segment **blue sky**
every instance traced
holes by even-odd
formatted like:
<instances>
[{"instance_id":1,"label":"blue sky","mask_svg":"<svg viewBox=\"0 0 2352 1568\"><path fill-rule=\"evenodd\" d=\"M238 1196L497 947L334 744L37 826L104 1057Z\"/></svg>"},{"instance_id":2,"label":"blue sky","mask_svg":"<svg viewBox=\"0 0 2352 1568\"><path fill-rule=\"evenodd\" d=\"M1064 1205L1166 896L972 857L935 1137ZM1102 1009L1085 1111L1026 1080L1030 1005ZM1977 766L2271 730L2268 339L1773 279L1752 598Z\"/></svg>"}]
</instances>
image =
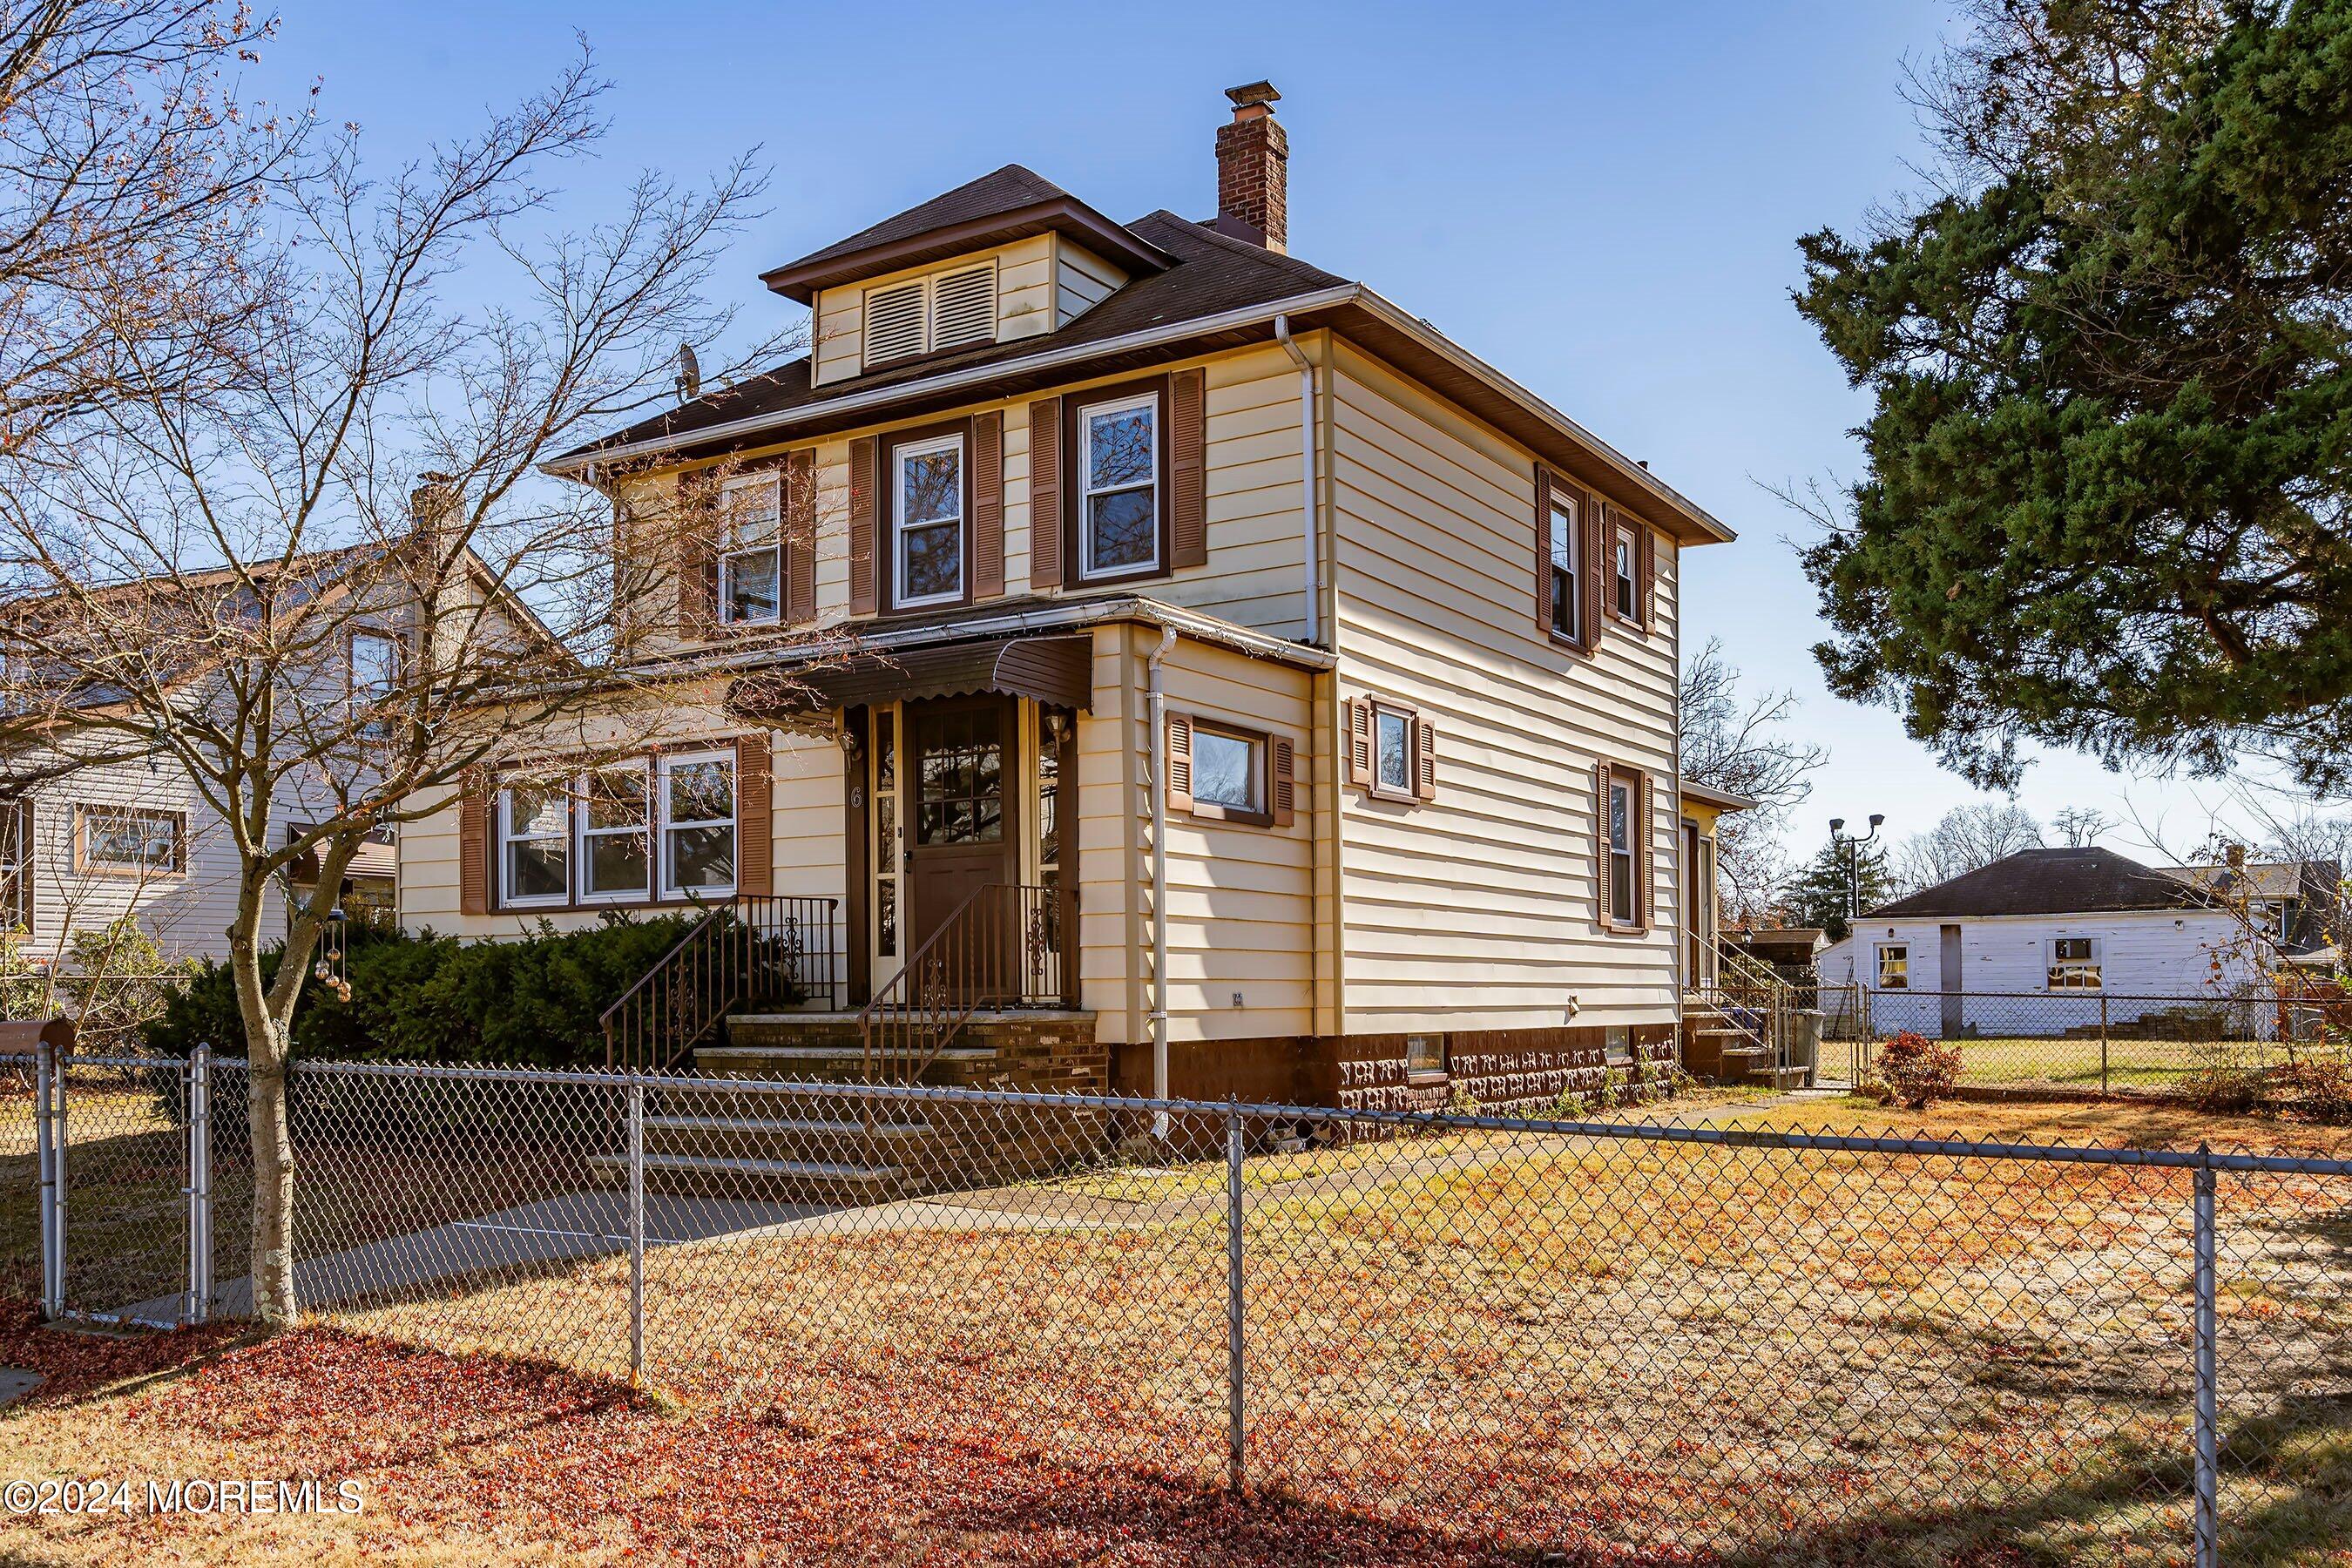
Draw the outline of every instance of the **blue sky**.
<instances>
[{"instance_id":1,"label":"blue sky","mask_svg":"<svg viewBox=\"0 0 2352 1568\"><path fill-rule=\"evenodd\" d=\"M563 172L562 220L591 221L639 166L694 176L757 143L774 174L768 212L723 262L718 282L763 327L797 309L761 289L754 274L1009 161L1025 163L1119 219L1163 207L1203 218L1215 207L1212 141L1227 86L1264 77L1276 83L1290 142L1291 249L1421 313L1733 524L1741 541L1689 557L1684 625L1692 640L1718 634L1750 681L1797 689L1802 725L1834 752L1791 837L1810 850L1832 816L1885 812L1897 837L1976 795L1903 735L1895 715L1829 699L1807 649L1821 629L1788 542L1806 528L1762 487L1853 472L1863 405L1787 300L1800 276L1794 237L1823 224L1852 228L1874 200L1904 189L1920 139L1897 89L1902 60L1931 51L1949 13L1932 0L1413 6L1381 5L1086 6L634 5L409 2L294 7L250 86L274 95L318 75L326 119L360 122L373 160L404 157L549 79L583 33L611 78L614 128L598 162ZM2218 785L2119 778L2076 756L2044 755L2019 798L2043 818L2068 803L2160 820L2167 841L2194 843L2225 797ZM2132 853L2143 836L2126 826L2108 841Z\"/></svg>"}]
</instances>

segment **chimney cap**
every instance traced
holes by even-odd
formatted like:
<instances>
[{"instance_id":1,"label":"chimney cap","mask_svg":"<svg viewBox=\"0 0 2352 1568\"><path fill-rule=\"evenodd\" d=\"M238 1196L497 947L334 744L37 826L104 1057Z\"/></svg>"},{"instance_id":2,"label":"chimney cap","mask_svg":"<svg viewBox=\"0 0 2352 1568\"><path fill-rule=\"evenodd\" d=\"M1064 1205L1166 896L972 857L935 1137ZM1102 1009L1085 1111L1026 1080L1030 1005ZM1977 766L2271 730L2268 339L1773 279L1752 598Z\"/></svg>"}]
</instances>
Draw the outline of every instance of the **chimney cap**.
<instances>
[{"instance_id":1,"label":"chimney cap","mask_svg":"<svg viewBox=\"0 0 2352 1568\"><path fill-rule=\"evenodd\" d=\"M1269 81L1260 80L1226 89L1226 95L1237 110L1261 105L1270 105L1281 96Z\"/></svg>"}]
</instances>

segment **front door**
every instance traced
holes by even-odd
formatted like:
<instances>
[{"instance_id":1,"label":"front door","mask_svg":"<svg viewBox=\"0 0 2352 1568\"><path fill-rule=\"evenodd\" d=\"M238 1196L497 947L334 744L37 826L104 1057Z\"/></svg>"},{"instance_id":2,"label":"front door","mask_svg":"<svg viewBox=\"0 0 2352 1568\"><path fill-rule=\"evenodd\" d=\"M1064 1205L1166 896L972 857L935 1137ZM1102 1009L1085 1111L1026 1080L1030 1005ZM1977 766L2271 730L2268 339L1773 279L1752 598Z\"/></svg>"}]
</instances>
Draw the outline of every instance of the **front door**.
<instances>
[{"instance_id":1,"label":"front door","mask_svg":"<svg viewBox=\"0 0 2352 1568\"><path fill-rule=\"evenodd\" d=\"M916 952L964 901L982 887L1017 882L1018 740L1013 700L992 694L983 698L931 700L907 705L908 817L907 827L908 929L904 952Z\"/></svg>"}]
</instances>

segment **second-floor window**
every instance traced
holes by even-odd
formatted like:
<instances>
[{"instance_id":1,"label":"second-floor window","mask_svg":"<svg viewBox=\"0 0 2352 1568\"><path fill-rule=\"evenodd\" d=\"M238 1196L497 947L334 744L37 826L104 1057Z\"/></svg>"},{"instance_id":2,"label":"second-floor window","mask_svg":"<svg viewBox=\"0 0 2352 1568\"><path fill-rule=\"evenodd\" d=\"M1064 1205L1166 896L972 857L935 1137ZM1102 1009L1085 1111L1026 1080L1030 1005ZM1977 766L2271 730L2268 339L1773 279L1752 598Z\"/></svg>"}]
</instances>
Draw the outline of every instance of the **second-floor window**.
<instances>
[{"instance_id":1,"label":"second-floor window","mask_svg":"<svg viewBox=\"0 0 2352 1568\"><path fill-rule=\"evenodd\" d=\"M399 642L391 633L362 629L352 632L348 645L348 686L354 710L363 714L388 702L396 691L400 676ZM390 717L380 713L364 718L360 731L368 737L382 737L391 732Z\"/></svg>"},{"instance_id":2,"label":"second-floor window","mask_svg":"<svg viewBox=\"0 0 2352 1568\"><path fill-rule=\"evenodd\" d=\"M1630 622L1638 621L1640 598L1639 590L1638 546L1635 535L1631 530L1621 527L1614 531L1613 541L1612 590L1615 612L1619 617Z\"/></svg>"},{"instance_id":3,"label":"second-floor window","mask_svg":"<svg viewBox=\"0 0 2352 1568\"><path fill-rule=\"evenodd\" d=\"M1160 564L1157 452L1158 398L1150 394L1082 409L1079 414L1081 494L1079 500L1081 575L1090 579L1157 570Z\"/></svg>"},{"instance_id":4,"label":"second-floor window","mask_svg":"<svg viewBox=\"0 0 2352 1568\"><path fill-rule=\"evenodd\" d=\"M774 623L781 614L782 582L780 476L772 471L730 480L724 500L719 566L719 596L721 620L730 624Z\"/></svg>"},{"instance_id":5,"label":"second-floor window","mask_svg":"<svg viewBox=\"0 0 2352 1568\"><path fill-rule=\"evenodd\" d=\"M895 447L892 456L891 567L893 605L902 608L956 602L964 593L964 454L961 436L949 435Z\"/></svg>"},{"instance_id":6,"label":"second-floor window","mask_svg":"<svg viewBox=\"0 0 2352 1568\"><path fill-rule=\"evenodd\" d=\"M1549 504L1548 524L1549 536L1550 609L1552 630L1572 641L1580 638L1581 597L1579 587L1578 524L1575 503L1571 498L1555 492Z\"/></svg>"}]
</instances>

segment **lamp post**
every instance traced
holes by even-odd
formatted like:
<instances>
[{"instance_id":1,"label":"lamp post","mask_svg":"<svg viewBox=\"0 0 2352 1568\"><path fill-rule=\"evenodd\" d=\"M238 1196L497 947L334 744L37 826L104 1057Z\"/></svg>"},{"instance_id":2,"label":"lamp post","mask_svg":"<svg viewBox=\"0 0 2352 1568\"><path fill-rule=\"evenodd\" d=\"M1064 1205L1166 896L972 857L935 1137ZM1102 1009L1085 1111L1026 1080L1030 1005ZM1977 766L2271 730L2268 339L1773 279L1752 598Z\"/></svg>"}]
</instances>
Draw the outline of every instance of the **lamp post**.
<instances>
[{"instance_id":1,"label":"lamp post","mask_svg":"<svg viewBox=\"0 0 2352 1568\"><path fill-rule=\"evenodd\" d=\"M1869 834L1857 837L1844 834L1845 818L1833 818L1830 820L1831 843L1833 853L1841 857L1848 884L1848 903L1847 917L1850 922L1859 918L1859 859L1861 848L1875 839L1885 819L1884 814L1871 814L1868 817Z\"/></svg>"}]
</instances>

